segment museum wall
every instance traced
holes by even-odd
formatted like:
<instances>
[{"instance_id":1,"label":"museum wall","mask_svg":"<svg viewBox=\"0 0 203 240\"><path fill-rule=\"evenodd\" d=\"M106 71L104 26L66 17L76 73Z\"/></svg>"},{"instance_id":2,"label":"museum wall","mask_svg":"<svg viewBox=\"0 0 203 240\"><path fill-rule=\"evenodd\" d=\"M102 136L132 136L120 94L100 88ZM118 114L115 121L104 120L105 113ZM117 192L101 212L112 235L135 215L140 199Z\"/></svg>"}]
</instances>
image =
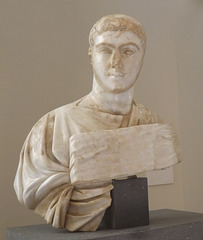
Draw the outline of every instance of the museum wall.
<instances>
[{"instance_id":1,"label":"museum wall","mask_svg":"<svg viewBox=\"0 0 203 240\"><path fill-rule=\"evenodd\" d=\"M13 188L13 182L18 163L19 154L24 141L31 128L38 119L46 113L57 107L74 101L87 94L91 90L92 76L90 61L87 55L88 47L88 36L90 28L101 16L113 13L122 13L136 17L143 23L147 33L147 50L143 67L138 80L134 101L142 103L160 115L164 120L173 124L180 138L182 163L174 167L174 183L165 185L149 186L149 193L150 209L170 208L198 212L203 212L203 176L202 172L203 166L203 133L202 129L203 115L203 70L202 66L203 58L203 2L199 0L162 1L158 0L147 1L131 0L104 0L100 1L90 0L43 0L39 1L29 0L0 0L0 150L1 154L0 181L0 239L5 239L5 228L16 226L43 223L42 219L18 203Z\"/></svg>"}]
</instances>

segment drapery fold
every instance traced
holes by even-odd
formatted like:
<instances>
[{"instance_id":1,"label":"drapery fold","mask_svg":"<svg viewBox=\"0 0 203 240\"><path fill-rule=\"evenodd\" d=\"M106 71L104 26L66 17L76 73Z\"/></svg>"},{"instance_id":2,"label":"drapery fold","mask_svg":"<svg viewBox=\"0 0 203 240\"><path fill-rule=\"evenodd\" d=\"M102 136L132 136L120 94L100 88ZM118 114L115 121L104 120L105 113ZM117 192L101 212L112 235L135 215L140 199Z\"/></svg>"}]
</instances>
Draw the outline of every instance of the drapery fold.
<instances>
[{"instance_id":1,"label":"drapery fold","mask_svg":"<svg viewBox=\"0 0 203 240\"><path fill-rule=\"evenodd\" d=\"M110 130L142 124L148 124L160 122L158 117L149 110L141 105L133 104L132 110L130 115L128 121L122 121L126 116L108 114L92 109L81 107L79 105L80 100L76 102L59 108L47 114L38 121L32 129L27 138L24 144L20 155L20 159L14 183L14 187L19 201L27 206L27 208L32 209L37 213L44 217L47 222L58 228L66 228L70 231L93 231L97 229L101 221L106 209L110 206L111 202L110 192L113 187L111 181L83 184L71 184L69 163L70 157L69 140L71 136L80 133L92 132L104 130ZM88 164L84 169L88 169ZM126 122L127 126L123 123Z\"/></svg>"}]
</instances>

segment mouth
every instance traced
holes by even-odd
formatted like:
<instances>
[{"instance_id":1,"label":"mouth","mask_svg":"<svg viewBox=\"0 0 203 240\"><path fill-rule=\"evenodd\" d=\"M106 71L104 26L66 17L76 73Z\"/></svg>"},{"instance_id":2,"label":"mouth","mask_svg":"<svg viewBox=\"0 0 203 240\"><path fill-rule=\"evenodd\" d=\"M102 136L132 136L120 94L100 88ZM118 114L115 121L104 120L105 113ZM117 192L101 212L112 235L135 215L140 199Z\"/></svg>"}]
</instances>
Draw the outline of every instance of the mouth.
<instances>
[{"instance_id":1,"label":"mouth","mask_svg":"<svg viewBox=\"0 0 203 240\"><path fill-rule=\"evenodd\" d=\"M114 71L110 71L110 73L109 71L107 75L111 77L124 77L125 75L125 73L118 72Z\"/></svg>"}]
</instances>

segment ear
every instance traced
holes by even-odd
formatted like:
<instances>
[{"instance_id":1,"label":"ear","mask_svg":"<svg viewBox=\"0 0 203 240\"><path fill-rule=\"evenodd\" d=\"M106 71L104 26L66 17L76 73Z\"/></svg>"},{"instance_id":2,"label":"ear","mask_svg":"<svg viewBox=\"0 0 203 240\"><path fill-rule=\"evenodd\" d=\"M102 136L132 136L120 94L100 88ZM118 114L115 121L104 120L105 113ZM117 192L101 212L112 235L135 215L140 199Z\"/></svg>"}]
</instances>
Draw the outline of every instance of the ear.
<instances>
[{"instance_id":1,"label":"ear","mask_svg":"<svg viewBox=\"0 0 203 240\"><path fill-rule=\"evenodd\" d=\"M91 61L91 65L92 63L92 50L90 46L88 50L88 55Z\"/></svg>"},{"instance_id":2,"label":"ear","mask_svg":"<svg viewBox=\"0 0 203 240\"><path fill-rule=\"evenodd\" d=\"M88 50L88 55L90 58L91 60L92 56L92 50L90 46Z\"/></svg>"}]
</instances>

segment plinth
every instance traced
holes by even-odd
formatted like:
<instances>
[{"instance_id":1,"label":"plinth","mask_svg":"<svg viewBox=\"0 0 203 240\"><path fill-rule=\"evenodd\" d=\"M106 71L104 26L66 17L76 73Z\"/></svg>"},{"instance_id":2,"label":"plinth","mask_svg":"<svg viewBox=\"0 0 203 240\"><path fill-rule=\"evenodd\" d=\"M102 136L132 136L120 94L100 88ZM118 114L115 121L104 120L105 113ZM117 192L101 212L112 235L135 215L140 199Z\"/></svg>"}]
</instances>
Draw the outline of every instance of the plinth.
<instances>
[{"instance_id":1,"label":"plinth","mask_svg":"<svg viewBox=\"0 0 203 240\"><path fill-rule=\"evenodd\" d=\"M113 180L112 183L114 187L111 193L112 202L110 207L107 210L100 225L100 229L109 228L114 229L118 229L148 225L149 223L149 219L148 196L148 191L147 178L139 178L135 177L130 179L120 180Z\"/></svg>"},{"instance_id":2,"label":"plinth","mask_svg":"<svg viewBox=\"0 0 203 240\"><path fill-rule=\"evenodd\" d=\"M44 224L40 225L36 225L20 227L13 228L7 229L7 240L93 240L136 240L140 239L145 240L187 240L185 239L194 240L203 240L203 214L172 210L156 210L150 212L150 224L145 226L130 228L114 230L110 229L106 230L99 230L95 232L77 232L71 233L65 230L56 229L49 225Z\"/></svg>"}]
</instances>

